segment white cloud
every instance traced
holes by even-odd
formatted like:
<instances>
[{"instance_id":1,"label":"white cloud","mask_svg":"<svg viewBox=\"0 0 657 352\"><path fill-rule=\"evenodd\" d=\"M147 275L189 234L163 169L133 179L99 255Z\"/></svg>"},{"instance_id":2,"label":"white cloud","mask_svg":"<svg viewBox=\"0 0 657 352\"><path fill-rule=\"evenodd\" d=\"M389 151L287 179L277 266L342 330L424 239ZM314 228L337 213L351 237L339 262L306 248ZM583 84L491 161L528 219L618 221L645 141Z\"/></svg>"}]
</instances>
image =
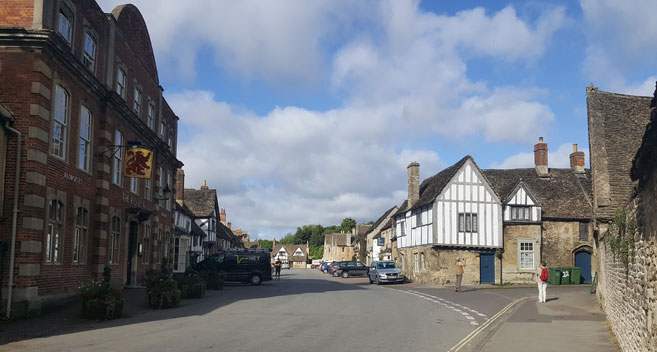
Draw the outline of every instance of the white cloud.
<instances>
[{"instance_id":1,"label":"white cloud","mask_svg":"<svg viewBox=\"0 0 657 352\"><path fill-rule=\"evenodd\" d=\"M548 143L548 167L553 168L570 168L570 155L573 151L573 143L564 143L559 146L556 151L552 151ZM521 168L534 168L534 154L532 148L532 152L520 153L513 155L507 158L501 163L492 163L491 167L494 168L504 169ZM586 167L590 167L589 153L588 149L584 149L578 146L578 151L581 151L585 153L585 163Z\"/></svg>"},{"instance_id":2,"label":"white cloud","mask_svg":"<svg viewBox=\"0 0 657 352\"><path fill-rule=\"evenodd\" d=\"M193 80L196 56L202 48L214 52L217 65L242 81L263 80L283 89L328 80L335 95L345 97L342 106L326 111L313 111L293 106L276 107L263 116L224 101L209 91L193 90L165 95L168 101L181 120L178 156L185 164L186 184L197 188L203 179L219 190L219 199L234 225L255 233L284 233L306 223L336 224L347 215L364 221L376 219L382 212L406 198L406 167L412 159L420 162L423 179L445 167L437 152L421 146L423 139L438 136L447 143L462 141L464 137L515 143L533 141L555 117L547 105L539 101L547 93L532 86L497 86L468 78L468 59L486 58L505 65L530 63L544 55L554 32L562 28L566 20L563 8L545 9L534 22L520 18L512 6L490 14L479 8L447 16L421 12L417 1L352 2L348 1L284 1L280 2L240 1L135 1L147 22L160 67L172 63L182 78ZM101 5L107 12L117 0L100 0Z\"/></svg>"},{"instance_id":3,"label":"white cloud","mask_svg":"<svg viewBox=\"0 0 657 352\"><path fill-rule=\"evenodd\" d=\"M654 39L657 35L657 23L654 19L654 15L657 11L657 2L650 0L617 1L613 0L580 0L584 21L583 26L588 42L583 68L584 72L593 83L606 85L609 90L630 94L638 92L642 95L651 95L654 88L654 76L650 79L653 83L649 92L641 89L646 82L644 77L639 78L639 83L631 78L642 69L649 69L654 67L654 59L657 55L657 47Z\"/></svg>"}]
</instances>

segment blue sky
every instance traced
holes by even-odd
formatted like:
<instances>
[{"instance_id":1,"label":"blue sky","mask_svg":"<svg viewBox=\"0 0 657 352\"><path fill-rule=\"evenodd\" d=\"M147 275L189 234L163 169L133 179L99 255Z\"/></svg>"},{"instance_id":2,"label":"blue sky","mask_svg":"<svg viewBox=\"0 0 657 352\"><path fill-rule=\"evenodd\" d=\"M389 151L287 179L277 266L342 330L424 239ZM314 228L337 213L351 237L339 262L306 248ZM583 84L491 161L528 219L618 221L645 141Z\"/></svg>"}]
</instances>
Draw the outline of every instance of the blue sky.
<instances>
[{"instance_id":1,"label":"blue sky","mask_svg":"<svg viewBox=\"0 0 657 352\"><path fill-rule=\"evenodd\" d=\"M533 167L533 145L541 135L549 145L551 167L568 167L568 157L574 143L588 152L585 87L592 83L602 90L638 95L652 95L657 78L655 70L657 23L650 15L657 13L657 2L652 0L510 1L203 1L135 1L149 27L165 97L179 117L179 159L185 164L186 186L198 188L204 179L218 191L220 206L227 209L228 220L257 238L280 237L304 224L336 225L347 215L366 223L406 199L406 165L415 160L421 164L421 178L425 179L470 153L482 168ZM107 13L120 1L102 0L98 2Z\"/></svg>"}]
</instances>

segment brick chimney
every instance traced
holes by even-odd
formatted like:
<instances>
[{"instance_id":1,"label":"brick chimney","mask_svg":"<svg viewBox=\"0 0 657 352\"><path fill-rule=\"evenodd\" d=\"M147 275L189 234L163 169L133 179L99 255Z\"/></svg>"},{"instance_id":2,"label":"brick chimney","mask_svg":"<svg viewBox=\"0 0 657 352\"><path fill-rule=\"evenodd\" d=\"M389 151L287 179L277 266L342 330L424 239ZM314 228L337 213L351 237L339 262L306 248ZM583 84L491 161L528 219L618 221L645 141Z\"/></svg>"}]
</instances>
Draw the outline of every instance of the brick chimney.
<instances>
[{"instance_id":1,"label":"brick chimney","mask_svg":"<svg viewBox=\"0 0 657 352\"><path fill-rule=\"evenodd\" d=\"M226 225L226 212L225 208L221 208L220 211L220 222Z\"/></svg>"},{"instance_id":2,"label":"brick chimney","mask_svg":"<svg viewBox=\"0 0 657 352\"><path fill-rule=\"evenodd\" d=\"M548 148L547 143L543 143L543 137L539 137L538 143L534 145L534 151L535 167L537 174L541 177L548 177L549 173L548 172Z\"/></svg>"},{"instance_id":3,"label":"brick chimney","mask_svg":"<svg viewBox=\"0 0 657 352\"><path fill-rule=\"evenodd\" d=\"M177 170L176 179L176 201L181 205L183 204L184 200L184 180L185 176L184 172L182 168L178 168Z\"/></svg>"},{"instance_id":4,"label":"brick chimney","mask_svg":"<svg viewBox=\"0 0 657 352\"><path fill-rule=\"evenodd\" d=\"M570 154L570 166L573 172L578 173L584 173L585 171L585 153L581 151L578 151L577 144L573 144L573 153Z\"/></svg>"},{"instance_id":5,"label":"brick chimney","mask_svg":"<svg viewBox=\"0 0 657 352\"><path fill-rule=\"evenodd\" d=\"M207 185L207 182L204 178L203 183L202 187L201 185L201 190L207 190L209 189Z\"/></svg>"},{"instance_id":6,"label":"brick chimney","mask_svg":"<svg viewBox=\"0 0 657 352\"><path fill-rule=\"evenodd\" d=\"M419 171L420 165L416 161L412 161L407 167L408 171L408 208L412 208L419 199Z\"/></svg>"}]
</instances>

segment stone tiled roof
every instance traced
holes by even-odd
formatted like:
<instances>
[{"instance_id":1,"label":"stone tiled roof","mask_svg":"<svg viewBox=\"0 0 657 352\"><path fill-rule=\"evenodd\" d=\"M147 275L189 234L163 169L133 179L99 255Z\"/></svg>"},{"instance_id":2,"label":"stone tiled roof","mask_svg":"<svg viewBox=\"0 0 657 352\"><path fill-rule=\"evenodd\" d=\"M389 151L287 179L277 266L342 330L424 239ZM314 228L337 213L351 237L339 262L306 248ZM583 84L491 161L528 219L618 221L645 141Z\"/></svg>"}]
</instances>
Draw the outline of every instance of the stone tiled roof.
<instances>
[{"instance_id":1,"label":"stone tiled roof","mask_svg":"<svg viewBox=\"0 0 657 352\"><path fill-rule=\"evenodd\" d=\"M220 222L217 222L217 236L218 238L222 238L230 241L235 242L237 241L237 238L227 226Z\"/></svg>"},{"instance_id":2,"label":"stone tiled roof","mask_svg":"<svg viewBox=\"0 0 657 352\"><path fill-rule=\"evenodd\" d=\"M282 249L284 248L288 255L288 261L305 261L308 256L308 252L305 244L289 244L287 245L277 245L273 247L272 254L272 258ZM300 248L303 253L303 256L293 256L297 249Z\"/></svg>"},{"instance_id":3,"label":"stone tiled roof","mask_svg":"<svg viewBox=\"0 0 657 352\"><path fill-rule=\"evenodd\" d=\"M377 220L366 233L366 236L373 231L377 230L382 223L386 220L387 220L390 215L392 215L392 213L396 212L397 208L398 207L394 206L393 207L389 209L380 217Z\"/></svg>"},{"instance_id":4,"label":"stone tiled roof","mask_svg":"<svg viewBox=\"0 0 657 352\"><path fill-rule=\"evenodd\" d=\"M591 179L589 170L578 176L570 169L549 169L549 177L540 178L534 168L526 169L501 169L481 170L483 176L490 185L498 197L502 200L507 198L521 181L525 183L529 190L537 199L543 210L543 217L552 218L575 219L589 219L593 216L591 212L592 202ZM474 161L469 154L453 165L446 168L437 174L424 180L420 187L420 197L413 209L433 202L468 159ZM408 210L407 202L404 202L396 215Z\"/></svg>"},{"instance_id":5,"label":"stone tiled roof","mask_svg":"<svg viewBox=\"0 0 657 352\"><path fill-rule=\"evenodd\" d=\"M599 219L611 219L617 211L626 205L633 193L635 184L630 177L632 161L638 150L650 118L650 97L633 96L600 91L596 87L587 87L587 103L592 174L593 178L594 202L594 209L595 217Z\"/></svg>"},{"instance_id":6,"label":"stone tiled roof","mask_svg":"<svg viewBox=\"0 0 657 352\"><path fill-rule=\"evenodd\" d=\"M657 158L657 83L653 98L650 105L654 109L652 109L650 121L643 136L641 145L636 154L632 164L631 173L632 180L639 181L639 187L640 189L644 187L644 183L649 175L650 172L656 168Z\"/></svg>"},{"instance_id":7,"label":"stone tiled roof","mask_svg":"<svg viewBox=\"0 0 657 352\"><path fill-rule=\"evenodd\" d=\"M549 177L539 177L534 167L524 169L497 169L481 170L491 186L502 200L507 199L515 189L518 183L522 181L541 206L543 218L578 219L592 219L592 197L590 171L585 169L585 173L578 176L570 169L549 169Z\"/></svg>"},{"instance_id":8,"label":"stone tiled roof","mask_svg":"<svg viewBox=\"0 0 657 352\"><path fill-rule=\"evenodd\" d=\"M202 189L198 190L185 188L184 192L185 196L185 200L184 202L194 214L197 217L208 217L212 216L214 212L218 210L217 193L215 189Z\"/></svg>"},{"instance_id":9,"label":"stone tiled roof","mask_svg":"<svg viewBox=\"0 0 657 352\"><path fill-rule=\"evenodd\" d=\"M326 234L325 237L327 243L331 245L338 246L346 246L351 244L347 243L348 235L349 234L343 233L333 233L331 234Z\"/></svg>"},{"instance_id":10,"label":"stone tiled roof","mask_svg":"<svg viewBox=\"0 0 657 352\"><path fill-rule=\"evenodd\" d=\"M356 224L355 231L355 236L352 236L352 242L356 242L363 238L365 238L367 234L373 227L372 225L368 224Z\"/></svg>"},{"instance_id":11,"label":"stone tiled roof","mask_svg":"<svg viewBox=\"0 0 657 352\"><path fill-rule=\"evenodd\" d=\"M195 221L192 221L191 226L191 234L194 236L206 237L207 235L200 227Z\"/></svg>"},{"instance_id":12,"label":"stone tiled roof","mask_svg":"<svg viewBox=\"0 0 657 352\"><path fill-rule=\"evenodd\" d=\"M469 155L467 155L451 166L444 169L440 172L424 180L420 186L420 194L419 199L411 209L413 209L432 203L467 160L473 158Z\"/></svg>"}]
</instances>

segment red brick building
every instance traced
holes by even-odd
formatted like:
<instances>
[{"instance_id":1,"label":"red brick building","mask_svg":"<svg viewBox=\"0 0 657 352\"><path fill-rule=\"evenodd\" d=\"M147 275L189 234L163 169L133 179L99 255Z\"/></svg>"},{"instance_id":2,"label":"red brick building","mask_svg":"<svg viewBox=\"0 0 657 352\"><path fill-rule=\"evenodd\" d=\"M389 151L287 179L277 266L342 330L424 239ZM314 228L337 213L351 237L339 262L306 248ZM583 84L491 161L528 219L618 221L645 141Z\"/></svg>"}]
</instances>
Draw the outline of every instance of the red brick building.
<instances>
[{"instance_id":1,"label":"red brick building","mask_svg":"<svg viewBox=\"0 0 657 352\"><path fill-rule=\"evenodd\" d=\"M164 100L146 24L137 8L131 5L119 6L106 15L94 0L13 0L0 4L0 103L5 111L2 142L6 149L6 158L0 155L0 162L4 162L2 201L0 205L0 241L8 247L2 254L2 310L6 312L9 296L13 315L74 297L80 284L101 277L105 265L112 269L112 282L117 285L137 285L143 283L145 271L158 267L163 258L170 256L173 220L176 169L183 165L176 157L177 117ZM151 150L154 155L151 180L123 177L123 164L128 149L138 144ZM23 141L18 155L18 137L14 131L18 131ZM14 195L17 186L19 196L15 214ZM17 156L20 157L20 174L16 175Z\"/></svg>"}]
</instances>

